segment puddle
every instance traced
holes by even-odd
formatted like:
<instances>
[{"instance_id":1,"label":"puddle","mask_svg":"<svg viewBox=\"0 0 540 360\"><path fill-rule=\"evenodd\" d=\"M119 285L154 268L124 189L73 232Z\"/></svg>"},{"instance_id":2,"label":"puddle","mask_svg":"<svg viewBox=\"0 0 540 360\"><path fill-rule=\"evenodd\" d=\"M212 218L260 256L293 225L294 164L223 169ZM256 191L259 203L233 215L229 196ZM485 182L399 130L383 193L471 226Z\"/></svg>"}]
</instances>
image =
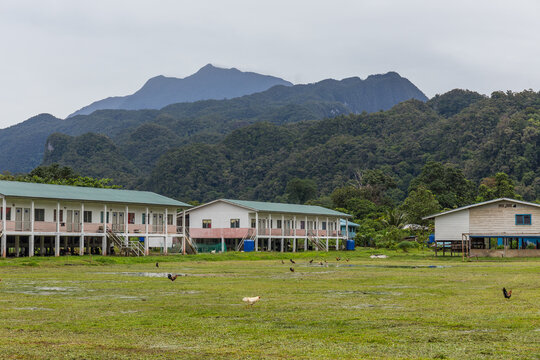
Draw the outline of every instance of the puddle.
<instances>
[{"instance_id":1,"label":"puddle","mask_svg":"<svg viewBox=\"0 0 540 360\"><path fill-rule=\"evenodd\" d=\"M30 307L15 307L14 310L23 310L40 311L53 311L53 309L48 308Z\"/></svg>"},{"instance_id":2,"label":"puddle","mask_svg":"<svg viewBox=\"0 0 540 360\"><path fill-rule=\"evenodd\" d=\"M343 267L355 267L378 268L385 268L408 269L432 269L449 268L449 266L431 265L371 265L365 264L367 265L359 264L342 264L338 265L334 264L328 264L328 266Z\"/></svg>"},{"instance_id":3,"label":"puddle","mask_svg":"<svg viewBox=\"0 0 540 360\"><path fill-rule=\"evenodd\" d=\"M5 293L13 293L33 295L63 295L74 292L79 290L78 288L68 287L54 287L46 286L34 287L24 286L19 290L6 290Z\"/></svg>"},{"instance_id":4,"label":"puddle","mask_svg":"<svg viewBox=\"0 0 540 360\"><path fill-rule=\"evenodd\" d=\"M122 310L124 311L119 311L120 313L125 314L136 313L140 311L136 310Z\"/></svg>"},{"instance_id":5,"label":"puddle","mask_svg":"<svg viewBox=\"0 0 540 360\"><path fill-rule=\"evenodd\" d=\"M168 272L164 273L144 272L100 272L96 274L114 275L118 275L133 276L142 277L163 278L167 278L169 273L170 274L175 274L179 276L187 276L187 274L177 273L172 273Z\"/></svg>"},{"instance_id":6,"label":"puddle","mask_svg":"<svg viewBox=\"0 0 540 360\"><path fill-rule=\"evenodd\" d=\"M355 295L353 294L362 295L385 295L396 296L400 296L403 294L400 292L380 291L333 291L329 290L328 293L339 295Z\"/></svg>"},{"instance_id":7,"label":"puddle","mask_svg":"<svg viewBox=\"0 0 540 360\"><path fill-rule=\"evenodd\" d=\"M376 304L378 305L370 304L356 304L358 305L347 306L343 306L343 308L351 309L366 309L370 308L387 309L400 309L403 307L397 304Z\"/></svg>"}]
</instances>

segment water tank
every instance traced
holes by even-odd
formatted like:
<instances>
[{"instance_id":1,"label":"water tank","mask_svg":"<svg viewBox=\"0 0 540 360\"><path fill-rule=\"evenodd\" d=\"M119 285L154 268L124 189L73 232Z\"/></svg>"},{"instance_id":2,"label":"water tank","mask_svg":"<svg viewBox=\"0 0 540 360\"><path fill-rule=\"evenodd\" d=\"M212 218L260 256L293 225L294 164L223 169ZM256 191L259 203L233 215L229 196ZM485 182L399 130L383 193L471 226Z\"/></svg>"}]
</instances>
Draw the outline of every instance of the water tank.
<instances>
[{"instance_id":1,"label":"water tank","mask_svg":"<svg viewBox=\"0 0 540 360\"><path fill-rule=\"evenodd\" d=\"M251 252L255 250L255 241L253 240L245 240L244 243L244 252Z\"/></svg>"},{"instance_id":2,"label":"water tank","mask_svg":"<svg viewBox=\"0 0 540 360\"><path fill-rule=\"evenodd\" d=\"M346 243L346 250L354 251L355 249L355 241L353 240L347 240Z\"/></svg>"}]
</instances>

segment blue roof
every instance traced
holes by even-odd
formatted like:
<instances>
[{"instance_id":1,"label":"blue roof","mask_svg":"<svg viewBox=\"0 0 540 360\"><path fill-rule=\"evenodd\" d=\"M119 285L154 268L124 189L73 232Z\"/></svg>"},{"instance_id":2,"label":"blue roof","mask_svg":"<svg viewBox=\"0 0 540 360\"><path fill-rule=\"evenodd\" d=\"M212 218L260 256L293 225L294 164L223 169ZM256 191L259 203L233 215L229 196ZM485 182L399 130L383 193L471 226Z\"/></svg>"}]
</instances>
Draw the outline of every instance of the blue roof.
<instances>
[{"instance_id":1,"label":"blue roof","mask_svg":"<svg viewBox=\"0 0 540 360\"><path fill-rule=\"evenodd\" d=\"M360 225L350 221L348 222L349 226L357 227L361 226ZM340 222L341 226L345 226L346 224L346 220L342 219L340 219Z\"/></svg>"}]
</instances>

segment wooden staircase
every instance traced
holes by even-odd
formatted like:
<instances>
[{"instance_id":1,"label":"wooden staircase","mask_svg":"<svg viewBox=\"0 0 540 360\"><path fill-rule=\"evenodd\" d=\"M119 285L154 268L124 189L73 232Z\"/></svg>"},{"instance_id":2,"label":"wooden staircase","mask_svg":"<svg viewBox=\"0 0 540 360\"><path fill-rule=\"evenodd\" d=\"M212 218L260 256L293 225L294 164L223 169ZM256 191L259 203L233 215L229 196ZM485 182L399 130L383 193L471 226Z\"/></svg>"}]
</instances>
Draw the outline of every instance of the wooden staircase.
<instances>
[{"instance_id":1,"label":"wooden staircase","mask_svg":"<svg viewBox=\"0 0 540 360\"><path fill-rule=\"evenodd\" d=\"M113 244L120 249L120 254L123 254L127 256L144 256L144 247L139 240L133 240L129 238L127 244L126 243L124 237L119 234L121 233L112 231L110 228L107 228L107 237L110 241Z\"/></svg>"},{"instance_id":2,"label":"wooden staircase","mask_svg":"<svg viewBox=\"0 0 540 360\"><path fill-rule=\"evenodd\" d=\"M198 253L197 246L196 242L192 239L187 228L186 227L185 234L185 247L186 245L185 253L188 254L196 254Z\"/></svg>"},{"instance_id":3,"label":"wooden staircase","mask_svg":"<svg viewBox=\"0 0 540 360\"><path fill-rule=\"evenodd\" d=\"M316 236L316 234L309 230L307 236L309 241L313 246L314 249L322 251L326 251L326 244L321 241L321 239Z\"/></svg>"}]
</instances>

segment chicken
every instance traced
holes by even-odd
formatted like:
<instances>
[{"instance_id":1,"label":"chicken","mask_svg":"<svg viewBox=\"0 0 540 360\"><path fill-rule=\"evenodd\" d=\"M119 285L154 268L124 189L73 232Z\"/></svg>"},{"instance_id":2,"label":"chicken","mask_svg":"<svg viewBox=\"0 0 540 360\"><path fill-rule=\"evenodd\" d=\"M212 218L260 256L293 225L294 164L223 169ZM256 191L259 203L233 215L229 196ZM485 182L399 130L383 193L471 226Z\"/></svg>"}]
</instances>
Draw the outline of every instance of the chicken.
<instances>
[{"instance_id":1,"label":"chicken","mask_svg":"<svg viewBox=\"0 0 540 360\"><path fill-rule=\"evenodd\" d=\"M336 257L336 261L340 261L342 259L340 257Z\"/></svg>"},{"instance_id":2,"label":"chicken","mask_svg":"<svg viewBox=\"0 0 540 360\"><path fill-rule=\"evenodd\" d=\"M245 297L241 300L247 304L245 305L251 305L251 306L260 300L261 296L258 296L254 297Z\"/></svg>"},{"instance_id":3,"label":"chicken","mask_svg":"<svg viewBox=\"0 0 540 360\"><path fill-rule=\"evenodd\" d=\"M508 291L504 288L503 287L502 291L505 298L506 299L510 299L512 294L512 290Z\"/></svg>"},{"instance_id":4,"label":"chicken","mask_svg":"<svg viewBox=\"0 0 540 360\"><path fill-rule=\"evenodd\" d=\"M159 269L159 264L157 261L155 265L157 269L158 267Z\"/></svg>"},{"instance_id":5,"label":"chicken","mask_svg":"<svg viewBox=\"0 0 540 360\"><path fill-rule=\"evenodd\" d=\"M295 264L295 261L291 259L290 258L290 262L293 264Z\"/></svg>"},{"instance_id":6,"label":"chicken","mask_svg":"<svg viewBox=\"0 0 540 360\"><path fill-rule=\"evenodd\" d=\"M293 272L295 271L293 267L290 267L290 271Z\"/></svg>"},{"instance_id":7,"label":"chicken","mask_svg":"<svg viewBox=\"0 0 540 360\"><path fill-rule=\"evenodd\" d=\"M349 262L349 258L346 258L346 262Z\"/></svg>"},{"instance_id":8,"label":"chicken","mask_svg":"<svg viewBox=\"0 0 540 360\"><path fill-rule=\"evenodd\" d=\"M167 278L168 276L168 280L169 278L171 281L175 281L178 276L177 274L173 275L172 274L168 274Z\"/></svg>"},{"instance_id":9,"label":"chicken","mask_svg":"<svg viewBox=\"0 0 540 360\"><path fill-rule=\"evenodd\" d=\"M281 264L285 264L286 263L282 260L281 259Z\"/></svg>"},{"instance_id":10,"label":"chicken","mask_svg":"<svg viewBox=\"0 0 540 360\"><path fill-rule=\"evenodd\" d=\"M319 261L319 265L322 266L323 264L322 260L320 263Z\"/></svg>"},{"instance_id":11,"label":"chicken","mask_svg":"<svg viewBox=\"0 0 540 360\"><path fill-rule=\"evenodd\" d=\"M311 264L312 264L314 260L312 259L308 262Z\"/></svg>"}]
</instances>

